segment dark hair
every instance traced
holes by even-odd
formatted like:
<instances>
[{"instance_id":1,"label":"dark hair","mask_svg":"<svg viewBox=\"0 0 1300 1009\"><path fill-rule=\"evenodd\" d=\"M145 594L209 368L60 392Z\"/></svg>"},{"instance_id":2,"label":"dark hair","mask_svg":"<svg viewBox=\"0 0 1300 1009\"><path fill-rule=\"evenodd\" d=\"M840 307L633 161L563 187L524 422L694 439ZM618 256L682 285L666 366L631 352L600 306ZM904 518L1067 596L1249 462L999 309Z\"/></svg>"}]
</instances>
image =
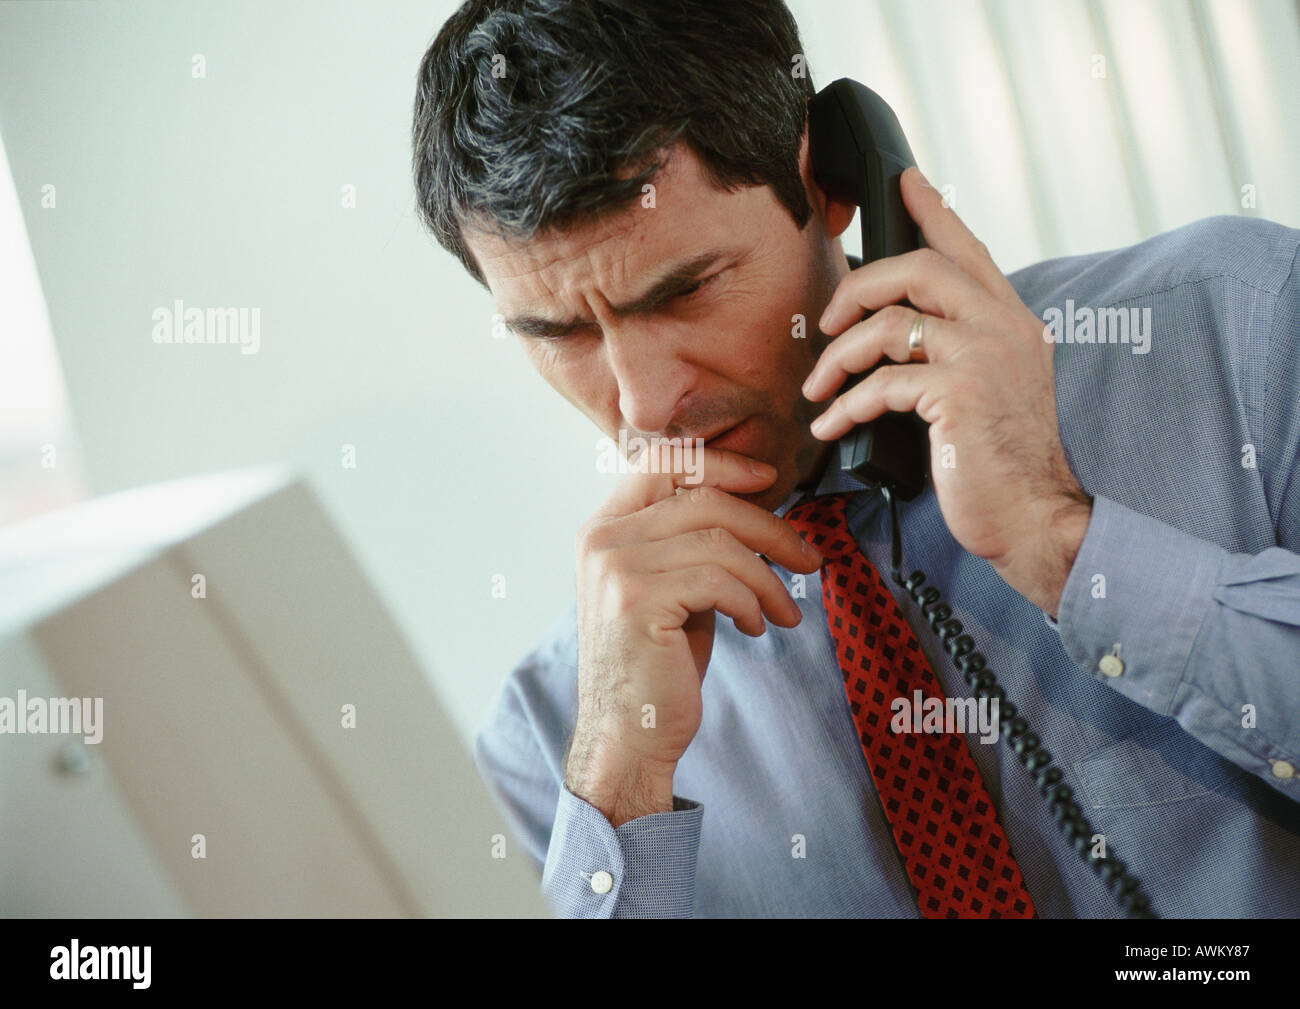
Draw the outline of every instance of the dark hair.
<instances>
[{"instance_id":1,"label":"dark hair","mask_svg":"<svg viewBox=\"0 0 1300 1009\"><path fill-rule=\"evenodd\" d=\"M808 100L814 93L794 19L781 0L468 0L443 26L421 61L413 119L413 173L421 218L441 244L455 255L482 285L487 283L461 235L462 224L526 240L543 230L566 227L578 217L627 205L661 167L668 147L680 140L701 160L711 184L728 192L749 185L768 185L802 230L811 213L799 171L798 156Z\"/></svg>"}]
</instances>

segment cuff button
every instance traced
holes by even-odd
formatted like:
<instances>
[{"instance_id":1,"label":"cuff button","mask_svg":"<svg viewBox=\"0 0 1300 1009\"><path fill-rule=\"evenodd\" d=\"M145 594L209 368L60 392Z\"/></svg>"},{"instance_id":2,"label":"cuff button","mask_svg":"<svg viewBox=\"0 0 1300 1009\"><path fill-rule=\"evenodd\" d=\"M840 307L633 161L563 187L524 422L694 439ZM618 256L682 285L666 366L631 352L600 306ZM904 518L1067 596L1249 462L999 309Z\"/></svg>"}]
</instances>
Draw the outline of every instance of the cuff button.
<instances>
[{"instance_id":1,"label":"cuff button","mask_svg":"<svg viewBox=\"0 0 1300 1009\"><path fill-rule=\"evenodd\" d=\"M590 882L591 889L598 894L603 894L607 893L612 889L613 883L613 877L608 871L598 871L592 875Z\"/></svg>"},{"instance_id":2,"label":"cuff button","mask_svg":"<svg viewBox=\"0 0 1300 1009\"><path fill-rule=\"evenodd\" d=\"M1283 760L1277 760L1272 762L1271 769L1273 774L1276 778L1285 780L1294 777L1296 773L1296 769L1290 762Z\"/></svg>"}]
</instances>

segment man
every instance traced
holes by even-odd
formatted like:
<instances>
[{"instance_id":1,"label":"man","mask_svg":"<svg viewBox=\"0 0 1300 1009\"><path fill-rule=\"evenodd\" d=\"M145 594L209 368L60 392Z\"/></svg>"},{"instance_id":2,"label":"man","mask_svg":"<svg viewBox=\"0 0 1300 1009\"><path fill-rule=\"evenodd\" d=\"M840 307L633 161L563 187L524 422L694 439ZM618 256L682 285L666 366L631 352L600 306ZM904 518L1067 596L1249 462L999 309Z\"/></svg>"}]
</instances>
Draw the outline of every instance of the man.
<instances>
[{"instance_id":1,"label":"man","mask_svg":"<svg viewBox=\"0 0 1300 1009\"><path fill-rule=\"evenodd\" d=\"M702 485L662 472L631 473L578 534L577 602L507 680L477 737L476 757L559 913L572 916L1117 916L1279 916L1300 912L1300 481L1292 480L1300 437L1298 231L1262 222L1216 217L1119 251L1044 262L1007 277L918 171L902 175L903 198L929 249L851 268L838 243L855 209L825 194L811 176L805 119L812 83L789 70L801 43L781 2L474 0L450 18L423 59L414 116L415 174L422 215L437 237L487 289L540 375L609 437L706 438ZM880 493L841 473L834 444L855 425L890 411L914 411L929 423L931 483L900 511L905 562L938 588L997 681L960 655L982 698L1017 707L989 733L920 718L971 690L910 594L890 579L888 510ZM1124 343L1085 337L1083 319L1134 324ZM1050 751L1051 768L997 740L999 727ZM884 364L849 391L846 378Z\"/></svg>"}]
</instances>

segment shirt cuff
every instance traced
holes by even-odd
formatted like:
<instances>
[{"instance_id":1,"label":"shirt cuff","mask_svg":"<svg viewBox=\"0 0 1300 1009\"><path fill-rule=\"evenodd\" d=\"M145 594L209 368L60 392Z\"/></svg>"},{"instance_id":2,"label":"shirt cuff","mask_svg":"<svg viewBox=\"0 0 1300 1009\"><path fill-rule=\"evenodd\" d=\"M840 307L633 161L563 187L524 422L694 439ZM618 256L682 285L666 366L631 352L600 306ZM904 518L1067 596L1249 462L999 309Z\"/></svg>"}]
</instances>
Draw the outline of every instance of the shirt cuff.
<instances>
[{"instance_id":1,"label":"shirt cuff","mask_svg":"<svg viewBox=\"0 0 1300 1009\"><path fill-rule=\"evenodd\" d=\"M541 890L557 915L574 918L691 917L694 913L696 865L703 813L703 804L673 795L674 811L646 814L614 828L603 813L562 785L542 879Z\"/></svg>"},{"instance_id":2,"label":"shirt cuff","mask_svg":"<svg viewBox=\"0 0 1300 1009\"><path fill-rule=\"evenodd\" d=\"M1060 600L1057 629L1067 654L1079 665L1126 696L1161 715L1169 715L1199 631L1209 609L1223 551L1173 527L1133 511L1105 497L1094 496L1091 519Z\"/></svg>"}]
</instances>

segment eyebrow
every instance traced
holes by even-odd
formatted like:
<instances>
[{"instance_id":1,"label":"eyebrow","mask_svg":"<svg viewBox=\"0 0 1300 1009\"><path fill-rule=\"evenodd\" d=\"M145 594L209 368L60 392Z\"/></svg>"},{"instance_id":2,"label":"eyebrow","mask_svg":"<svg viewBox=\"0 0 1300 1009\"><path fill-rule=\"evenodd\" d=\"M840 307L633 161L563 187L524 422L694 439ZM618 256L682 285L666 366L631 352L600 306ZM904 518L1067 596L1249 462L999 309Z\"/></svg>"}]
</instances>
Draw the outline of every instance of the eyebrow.
<instances>
[{"instance_id":1,"label":"eyebrow","mask_svg":"<svg viewBox=\"0 0 1300 1009\"><path fill-rule=\"evenodd\" d=\"M697 282L703 273L731 251L724 249L712 249L683 262L670 267L639 296L623 304L610 307L616 317L642 314L652 311ZM521 315L504 319L506 326L519 335L544 338L555 338L567 335L579 328L592 324L590 320L578 317L556 320L534 315Z\"/></svg>"}]
</instances>

